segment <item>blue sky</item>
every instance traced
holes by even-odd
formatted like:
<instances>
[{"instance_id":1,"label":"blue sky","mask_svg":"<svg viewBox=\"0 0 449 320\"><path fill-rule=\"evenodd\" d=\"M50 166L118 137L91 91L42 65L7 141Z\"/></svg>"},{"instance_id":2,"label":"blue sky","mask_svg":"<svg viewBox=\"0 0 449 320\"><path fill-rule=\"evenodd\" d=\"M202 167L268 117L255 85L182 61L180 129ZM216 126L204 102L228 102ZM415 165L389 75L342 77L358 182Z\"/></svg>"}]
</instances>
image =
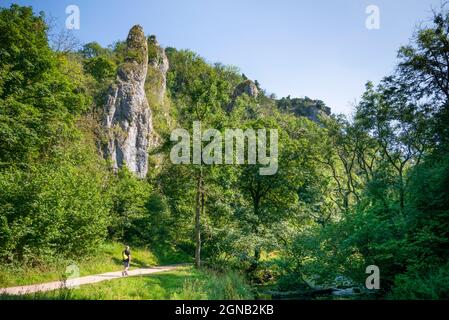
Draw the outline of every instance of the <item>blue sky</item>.
<instances>
[{"instance_id":1,"label":"blue sky","mask_svg":"<svg viewBox=\"0 0 449 320\"><path fill-rule=\"evenodd\" d=\"M257 79L266 90L280 97L290 95L294 97L307 96L320 99L327 103L335 113L351 114L352 104L363 94L364 84L369 80L376 82L393 70L399 46L407 44L418 22L427 20L431 15L431 9L440 7L440 0L265 0L166 0L162 1L128 0L124 1L112 0L70 0L10 1L0 0L0 6L7 6L11 3L33 6L36 12L43 11L58 19L62 28L66 18L65 7L74 4L80 8L80 29L74 33L83 43L94 41L107 45L126 37L128 30L135 24L141 24L147 34L155 34L162 45L193 50L211 62L220 62L237 66L251 79ZM377 5L380 10L380 30L368 30L365 26L365 21L368 16L365 11L368 5Z\"/></svg>"}]
</instances>

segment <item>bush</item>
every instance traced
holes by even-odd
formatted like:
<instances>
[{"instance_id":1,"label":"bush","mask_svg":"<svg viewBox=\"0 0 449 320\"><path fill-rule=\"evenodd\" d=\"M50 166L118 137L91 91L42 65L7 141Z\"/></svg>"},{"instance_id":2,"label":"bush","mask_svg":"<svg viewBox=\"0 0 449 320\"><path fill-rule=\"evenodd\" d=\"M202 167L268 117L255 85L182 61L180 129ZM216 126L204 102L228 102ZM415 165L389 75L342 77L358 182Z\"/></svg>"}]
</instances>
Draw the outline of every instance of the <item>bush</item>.
<instances>
[{"instance_id":1,"label":"bush","mask_svg":"<svg viewBox=\"0 0 449 320\"><path fill-rule=\"evenodd\" d=\"M11 168L0 173L0 189L4 192L0 193L0 257L8 261L29 261L34 263L48 261L56 256L69 257L75 257L93 252L106 237L109 222L110 206L107 185L108 173L92 149L76 145L69 148L64 148L63 155L57 155L50 161L34 165L25 170Z\"/></svg>"},{"instance_id":2,"label":"bush","mask_svg":"<svg viewBox=\"0 0 449 320\"><path fill-rule=\"evenodd\" d=\"M109 59L105 57L96 57L89 59L84 62L84 67L85 71L89 73L99 82L105 81L109 79L112 79L116 72L116 67L114 63Z\"/></svg>"},{"instance_id":3,"label":"bush","mask_svg":"<svg viewBox=\"0 0 449 320\"><path fill-rule=\"evenodd\" d=\"M420 299L418 300L429 299L433 300L440 299L449 299L449 263L446 264L423 275L421 273L413 271L396 277L392 292L389 296L390 299Z\"/></svg>"}]
</instances>

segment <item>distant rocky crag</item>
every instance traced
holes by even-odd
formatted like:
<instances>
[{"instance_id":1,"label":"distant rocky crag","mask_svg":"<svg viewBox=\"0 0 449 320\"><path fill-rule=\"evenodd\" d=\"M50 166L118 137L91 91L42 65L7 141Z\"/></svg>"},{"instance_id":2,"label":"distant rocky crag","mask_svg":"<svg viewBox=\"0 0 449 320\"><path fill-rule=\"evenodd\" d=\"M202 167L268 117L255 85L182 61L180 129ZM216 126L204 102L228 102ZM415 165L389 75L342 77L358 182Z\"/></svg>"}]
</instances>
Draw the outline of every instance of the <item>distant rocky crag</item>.
<instances>
[{"instance_id":1,"label":"distant rocky crag","mask_svg":"<svg viewBox=\"0 0 449 320\"><path fill-rule=\"evenodd\" d=\"M314 100L307 97L303 98L291 98L289 96L275 101L278 108L282 111L286 112L290 112L298 116L305 117L315 122L319 123L321 117L327 117L331 115L331 108L327 106L323 101L319 100Z\"/></svg>"}]
</instances>

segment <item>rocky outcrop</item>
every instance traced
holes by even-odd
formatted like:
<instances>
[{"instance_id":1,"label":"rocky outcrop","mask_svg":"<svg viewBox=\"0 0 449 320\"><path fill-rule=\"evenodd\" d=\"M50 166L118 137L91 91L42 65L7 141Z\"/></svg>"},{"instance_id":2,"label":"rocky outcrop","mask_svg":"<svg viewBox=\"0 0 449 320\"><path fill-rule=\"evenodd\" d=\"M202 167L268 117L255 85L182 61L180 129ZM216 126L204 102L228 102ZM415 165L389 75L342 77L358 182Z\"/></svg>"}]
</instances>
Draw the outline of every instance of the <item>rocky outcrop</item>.
<instances>
[{"instance_id":1,"label":"rocky outcrop","mask_svg":"<svg viewBox=\"0 0 449 320\"><path fill-rule=\"evenodd\" d=\"M331 108L327 107L323 101L319 100L314 100L307 97L303 98L291 98L289 96L276 101L278 108L282 111L286 112L290 112L298 116L305 117L312 121L319 123L320 122L320 118L330 116L331 114Z\"/></svg>"},{"instance_id":2,"label":"rocky outcrop","mask_svg":"<svg viewBox=\"0 0 449 320\"><path fill-rule=\"evenodd\" d=\"M159 104L163 104L166 90L166 77L169 67L169 61L166 54L164 49L159 44L155 36L151 35L148 39L148 53L149 61L148 59L149 67L147 81L150 93L155 99L155 102Z\"/></svg>"},{"instance_id":3,"label":"rocky outcrop","mask_svg":"<svg viewBox=\"0 0 449 320\"><path fill-rule=\"evenodd\" d=\"M251 80L247 79L238 85L237 86L234 90L233 97L234 100L238 98L240 96L244 94L246 94L250 97L255 98L257 98L259 94L259 89L258 89L256 84Z\"/></svg>"},{"instance_id":4,"label":"rocky outcrop","mask_svg":"<svg viewBox=\"0 0 449 320\"><path fill-rule=\"evenodd\" d=\"M233 92L232 99L228 106L227 107L227 111L230 112L233 110L237 99L241 96L245 94L251 98L256 98L259 96L260 92L255 82L251 80L247 79L242 82L236 86Z\"/></svg>"},{"instance_id":5,"label":"rocky outcrop","mask_svg":"<svg viewBox=\"0 0 449 320\"><path fill-rule=\"evenodd\" d=\"M317 104L315 105L312 105L300 107L295 109L294 113L299 116L305 117L315 122L320 122L320 118L328 116L330 116L332 110L328 107Z\"/></svg>"},{"instance_id":6,"label":"rocky outcrop","mask_svg":"<svg viewBox=\"0 0 449 320\"><path fill-rule=\"evenodd\" d=\"M151 111L146 97L144 88L148 65L148 49L147 40L141 26L135 25L130 31L126 43L126 54L124 64L120 66L115 84L110 87L104 111L103 126L106 130L107 142L104 152L107 158L111 159L114 170L126 165L129 170L141 178L145 177L148 171L148 157L149 137L153 131Z\"/></svg>"}]
</instances>

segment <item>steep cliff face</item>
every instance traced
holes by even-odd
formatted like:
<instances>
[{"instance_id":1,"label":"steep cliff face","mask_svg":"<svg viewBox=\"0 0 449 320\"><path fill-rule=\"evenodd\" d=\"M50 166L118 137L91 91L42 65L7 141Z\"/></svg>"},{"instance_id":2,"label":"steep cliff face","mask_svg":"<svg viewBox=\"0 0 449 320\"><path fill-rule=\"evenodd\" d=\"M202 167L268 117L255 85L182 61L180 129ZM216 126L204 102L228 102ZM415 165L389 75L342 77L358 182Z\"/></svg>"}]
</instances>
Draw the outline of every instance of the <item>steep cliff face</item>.
<instances>
[{"instance_id":1,"label":"steep cliff face","mask_svg":"<svg viewBox=\"0 0 449 320\"><path fill-rule=\"evenodd\" d=\"M148 47L149 67L147 79L147 85L150 89L150 93L154 98L155 102L160 105L164 103L164 99L166 90L166 78L169 67L169 61L166 54L164 49L159 44L155 36L151 35L148 39Z\"/></svg>"},{"instance_id":2,"label":"steep cliff face","mask_svg":"<svg viewBox=\"0 0 449 320\"><path fill-rule=\"evenodd\" d=\"M148 156L149 138L153 131L151 111L146 97L144 87L147 74L148 64L148 49L147 40L144 34L142 27L137 25L130 30L126 43L127 44L125 61L119 70L115 84L110 87L105 107L103 125L106 131L108 140L105 155L111 159L114 169L120 168L126 164L130 171L135 173L139 177L144 178L148 171Z\"/></svg>"}]
</instances>

